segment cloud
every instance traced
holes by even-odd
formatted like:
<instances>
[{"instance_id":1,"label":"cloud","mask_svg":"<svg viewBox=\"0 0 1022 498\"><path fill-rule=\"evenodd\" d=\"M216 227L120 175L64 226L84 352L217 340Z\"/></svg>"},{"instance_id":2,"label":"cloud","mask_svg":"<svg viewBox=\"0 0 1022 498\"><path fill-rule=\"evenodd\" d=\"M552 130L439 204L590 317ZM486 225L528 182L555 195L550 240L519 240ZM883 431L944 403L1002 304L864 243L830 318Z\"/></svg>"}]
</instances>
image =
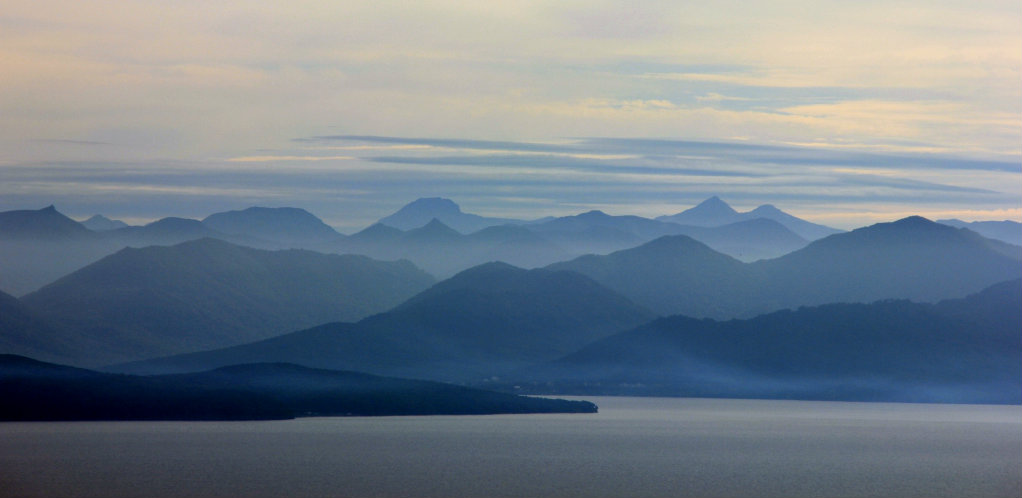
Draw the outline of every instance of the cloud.
<instances>
[{"instance_id":1,"label":"cloud","mask_svg":"<svg viewBox=\"0 0 1022 498\"><path fill-rule=\"evenodd\" d=\"M301 161L324 161L347 160L356 159L352 156L302 156L292 155L288 156L266 155L261 156L249 156L235 157L227 159L228 162L278 162Z\"/></svg>"}]
</instances>

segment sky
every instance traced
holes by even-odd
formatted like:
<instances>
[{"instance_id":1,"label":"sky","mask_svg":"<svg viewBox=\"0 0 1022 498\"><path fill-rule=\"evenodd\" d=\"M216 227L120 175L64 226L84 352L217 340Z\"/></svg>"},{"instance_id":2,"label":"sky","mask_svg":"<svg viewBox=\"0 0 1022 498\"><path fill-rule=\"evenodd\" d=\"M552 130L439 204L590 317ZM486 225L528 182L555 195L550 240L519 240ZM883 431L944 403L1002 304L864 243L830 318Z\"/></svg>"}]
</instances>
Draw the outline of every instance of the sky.
<instances>
[{"instance_id":1,"label":"sky","mask_svg":"<svg viewBox=\"0 0 1022 498\"><path fill-rule=\"evenodd\" d=\"M166 216L201 218L211 213L254 206L301 206L348 234L420 197L447 196L474 214L521 218L575 214L592 209L645 216L674 214L716 194L742 211L768 203L812 221L846 229L915 214L936 218L1022 220L1022 9L1012 1L726 1L713 2L555 1L473 2L231 1L5 1L0 10L0 211L50 206L78 219L98 213L138 224Z\"/></svg>"}]
</instances>

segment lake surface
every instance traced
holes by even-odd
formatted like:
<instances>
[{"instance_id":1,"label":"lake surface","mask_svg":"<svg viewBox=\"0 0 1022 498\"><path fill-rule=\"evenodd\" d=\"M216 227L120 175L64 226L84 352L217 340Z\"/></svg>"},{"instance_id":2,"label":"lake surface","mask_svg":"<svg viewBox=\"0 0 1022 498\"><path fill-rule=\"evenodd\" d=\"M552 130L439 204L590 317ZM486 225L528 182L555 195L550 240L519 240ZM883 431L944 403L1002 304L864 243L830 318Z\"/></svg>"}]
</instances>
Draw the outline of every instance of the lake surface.
<instances>
[{"instance_id":1,"label":"lake surface","mask_svg":"<svg viewBox=\"0 0 1022 498\"><path fill-rule=\"evenodd\" d=\"M138 422L0 423L0 496L91 497L151 496L200 497L320 496L489 497L655 496L702 497L1022 497L1022 406L840 403L783 401L586 397L601 406L599 415L566 415L352 418L318 418L264 422Z\"/></svg>"}]
</instances>

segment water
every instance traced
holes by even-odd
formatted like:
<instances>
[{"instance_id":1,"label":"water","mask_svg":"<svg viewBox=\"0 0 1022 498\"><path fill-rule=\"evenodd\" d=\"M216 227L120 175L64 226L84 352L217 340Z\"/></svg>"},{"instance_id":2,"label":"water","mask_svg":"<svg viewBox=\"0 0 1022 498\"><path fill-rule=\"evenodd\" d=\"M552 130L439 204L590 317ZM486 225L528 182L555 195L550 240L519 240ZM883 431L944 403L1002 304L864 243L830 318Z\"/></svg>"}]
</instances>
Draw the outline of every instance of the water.
<instances>
[{"instance_id":1,"label":"water","mask_svg":"<svg viewBox=\"0 0 1022 498\"><path fill-rule=\"evenodd\" d=\"M236 496L408 496L518 496L841 497L1022 497L1022 406L929 405L644 398L589 398L601 406L600 414L455 417L325 418L267 422L156 422L0 423L0 496L93 497L150 496L201 497Z\"/></svg>"}]
</instances>

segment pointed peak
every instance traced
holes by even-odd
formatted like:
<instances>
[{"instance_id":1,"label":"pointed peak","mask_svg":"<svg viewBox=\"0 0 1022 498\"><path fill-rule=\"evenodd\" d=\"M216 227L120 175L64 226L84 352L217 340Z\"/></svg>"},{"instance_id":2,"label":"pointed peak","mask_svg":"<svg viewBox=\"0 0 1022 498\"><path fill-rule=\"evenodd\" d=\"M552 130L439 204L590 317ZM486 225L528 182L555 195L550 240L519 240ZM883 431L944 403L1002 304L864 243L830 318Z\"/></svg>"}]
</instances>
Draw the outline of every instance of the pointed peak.
<instances>
[{"instance_id":1,"label":"pointed peak","mask_svg":"<svg viewBox=\"0 0 1022 498\"><path fill-rule=\"evenodd\" d=\"M576 217L585 218L602 218L609 217L609 215L602 211L598 210L591 210L580 214Z\"/></svg>"},{"instance_id":2,"label":"pointed peak","mask_svg":"<svg viewBox=\"0 0 1022 498\"><path fill-rule=\"evenodd\" d=\"M57 213L57 211L54 205L52 204L48 206L39 210L42 213Z\"/></svg>"},{"instance_id":3,"label":"pointed peak","mask_svg":"<svg viewBox=\"0 0 1022 498\"><path fill-rule=\"evenodd\" d=\"M757 207L751 211L752 213L763 214L767 213L784 214L780 209L775 206L771 204L764 204Z\"/></svg>"},{"instance_id":4,"label":"pointed peak","mask_svg":"<svg viewBox=\"0 0 1022 498\"><path fill-rule=\"evenodd\" d=\"M428 223L418 228L404 232L408 234L415 236L429 235L430 236L461 236L460 232L458 232L438 219L433 217Z\"/></svg>"},{"instance_id":5,"label":"pointed peak","mask_svg":"<svg viewBox=\"0 0 1022 498\"><path fill-rule=\"evenodd\" d=\"M715 195L698 204L693 209L707 210L712 209L716 211L732 213L736 213L736 211L728 204L719 197Z\"/></svg>"}]
</instances>

